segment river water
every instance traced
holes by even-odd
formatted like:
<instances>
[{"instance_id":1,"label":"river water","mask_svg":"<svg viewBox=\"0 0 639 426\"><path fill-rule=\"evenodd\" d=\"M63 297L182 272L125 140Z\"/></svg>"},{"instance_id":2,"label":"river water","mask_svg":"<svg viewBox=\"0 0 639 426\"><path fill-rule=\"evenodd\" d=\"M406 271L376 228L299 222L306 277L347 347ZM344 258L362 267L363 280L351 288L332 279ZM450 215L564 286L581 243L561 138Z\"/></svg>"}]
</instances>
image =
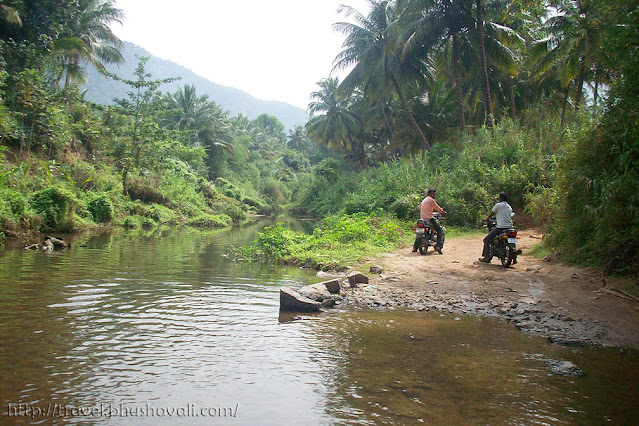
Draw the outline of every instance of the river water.
<instances>
[{"instance_id":1,"label":"river water","mask_svg":"<svg viewBox=\"0 0 639 426\"><path fill-rule=\"evenodd\" d=\"M279 287L285 285L296 287L320 281L314 273L300 269L233 261L226 256L230 246L250 243L263 223L251 227L206 233L190 230L145 233L115 233L74 238L72 250L47 254L17 249L0 250L0 423L5 424L278 424L569 424L636 423L639 418L639 356L632 350L567 348L551 346L543 339L518 332L510 324L494 319L394 310L386 311L340 307L315 315L279 315ZM586 373L582 377L569 377L553 374L549 361L573 361Z\"/></svg>"}]
</instances>

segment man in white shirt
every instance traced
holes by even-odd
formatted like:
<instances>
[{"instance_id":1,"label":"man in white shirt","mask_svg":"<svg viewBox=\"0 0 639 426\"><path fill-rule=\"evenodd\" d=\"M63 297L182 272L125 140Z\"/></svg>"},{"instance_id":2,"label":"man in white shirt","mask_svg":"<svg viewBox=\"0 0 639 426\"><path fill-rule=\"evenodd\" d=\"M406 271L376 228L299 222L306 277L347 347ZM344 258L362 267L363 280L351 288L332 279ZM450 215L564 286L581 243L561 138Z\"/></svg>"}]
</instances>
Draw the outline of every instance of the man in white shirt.
<instances>
[{"instance_id":1,"label":"man in white shirt","mask_svg":"<svg viewBox=\"0 0 639 426\"><path fill-rule=\"evenodd\" d=\"M498 203L494 206L492 210L485 220L487 222L491 217L496 216L497 222L497 226L487 234L483 241L484 243L482 256L484 256L478 260L481 262L488 263L490 262L490 244L493 239L494 238L505 229L513 228L512 213L512 207L507 203L508 197L505 192L500 192L498 199Z\"/></svg>"}]
</instances>

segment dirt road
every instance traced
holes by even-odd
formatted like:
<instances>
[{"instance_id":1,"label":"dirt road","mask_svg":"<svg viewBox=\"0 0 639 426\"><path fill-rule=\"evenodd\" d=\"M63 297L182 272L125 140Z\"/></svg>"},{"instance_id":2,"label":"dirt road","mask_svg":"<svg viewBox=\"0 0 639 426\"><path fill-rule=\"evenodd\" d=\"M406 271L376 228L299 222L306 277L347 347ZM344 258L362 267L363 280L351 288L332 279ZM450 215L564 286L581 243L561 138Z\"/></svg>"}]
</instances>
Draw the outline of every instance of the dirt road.
<instances>
[{"instance_id":1,"label":"dirt road","mask_svg":"<svg viewBox=\"0 0 639 426\"><path fill-rule=\"evenodd\" d=\"M490 265L477 262L483 244L479 237L447 240L442 255L431 251L424 255L411 252L411 248L405 248L377 259L371 259L366 265L374 263L384 267L381 275L362 270L370 279L369 283L347 291L341 303L375 306L407 306L414 309L485 315L502 317L523 331L540 334L557 344L571 345L596 344L639 348L639 303L616 295L611 288L623 289L628 280L602 278L601 274L587 268L571 266L552 261L539 260L527 254L528 249L541 240L541 235L533 231L520 231L519 247L524 251L512 268L503 268L497 258Z\"/></svg>"}]
</instances>

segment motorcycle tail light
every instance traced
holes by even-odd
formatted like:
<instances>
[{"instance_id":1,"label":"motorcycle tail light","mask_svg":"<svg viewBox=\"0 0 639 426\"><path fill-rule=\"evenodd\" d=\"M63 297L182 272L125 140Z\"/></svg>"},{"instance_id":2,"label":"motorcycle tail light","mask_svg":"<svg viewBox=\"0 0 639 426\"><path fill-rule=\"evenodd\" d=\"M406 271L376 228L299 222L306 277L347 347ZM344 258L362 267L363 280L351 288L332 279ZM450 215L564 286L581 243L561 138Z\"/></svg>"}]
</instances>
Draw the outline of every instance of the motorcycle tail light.
<instances>
[{"instance_id":1,"label":"motorcycle tail light","mask_svg":"<svg viewBox=\"0 0 639 426\"><path fill-rule=\"evenodd\" d=\"M422 223L418 223L417 226L419 228L423 228L426 226Z\"/></svg>"},{"instance_id":2,"label":"motorcycle tail light","mask_svg":"<svg viewBox=\"0 0 639 426\"><path fill-rule=\"evenodd\" d=\"M508 232L508 236L509 238L513 238L517 237L517 230L509 230Z\"/></svg>"}]
</instances>

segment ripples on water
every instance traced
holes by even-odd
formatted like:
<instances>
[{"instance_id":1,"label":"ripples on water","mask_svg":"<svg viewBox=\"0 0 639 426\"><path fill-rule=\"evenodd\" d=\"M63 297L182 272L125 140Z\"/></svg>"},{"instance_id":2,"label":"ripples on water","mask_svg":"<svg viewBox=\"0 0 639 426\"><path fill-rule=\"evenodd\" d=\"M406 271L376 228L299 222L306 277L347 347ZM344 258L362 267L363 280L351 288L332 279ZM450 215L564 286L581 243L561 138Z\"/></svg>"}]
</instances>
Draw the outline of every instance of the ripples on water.
<instances>
[{"instance_id":1,"label":"ripples on water","mask_svg":"<svg viewBox=\"0 0 639 426\"><path fill-rule=\"evenodd\" d=\"M598 402L613 388L637 397L636 380L636 355L551 348L538 339L521 334L499 321L468 317L461 318L401 311L390 312L335 310L312 316L278 315L280 285L298 286L317 281L310 273L297 269L231 262L223 257L229 244L242 245L251 239L237 231L210 235L188 232L143 237L118 234L89 239L68 252L50 254L10 251L0 254L2 289L0 296L0 343L1 399L4 408L8 403L57 404L72 406L97 406L104 404L162 407L237 407L237 417L220 421L243 424L413 423L565 423L627 419L637 414L637 409L625 409L627 398L603 406ZM544 358L574 359L582 366L597 366L586 378L565 378L551 375ZM92 418L101 423L129 423L131 418ZM170 422L191 423L197 419L171 418ZM612 360L616 371L599 371ZM153 424L157 419L135 419L139 422Z\"/></svg>"}]
</instances>

